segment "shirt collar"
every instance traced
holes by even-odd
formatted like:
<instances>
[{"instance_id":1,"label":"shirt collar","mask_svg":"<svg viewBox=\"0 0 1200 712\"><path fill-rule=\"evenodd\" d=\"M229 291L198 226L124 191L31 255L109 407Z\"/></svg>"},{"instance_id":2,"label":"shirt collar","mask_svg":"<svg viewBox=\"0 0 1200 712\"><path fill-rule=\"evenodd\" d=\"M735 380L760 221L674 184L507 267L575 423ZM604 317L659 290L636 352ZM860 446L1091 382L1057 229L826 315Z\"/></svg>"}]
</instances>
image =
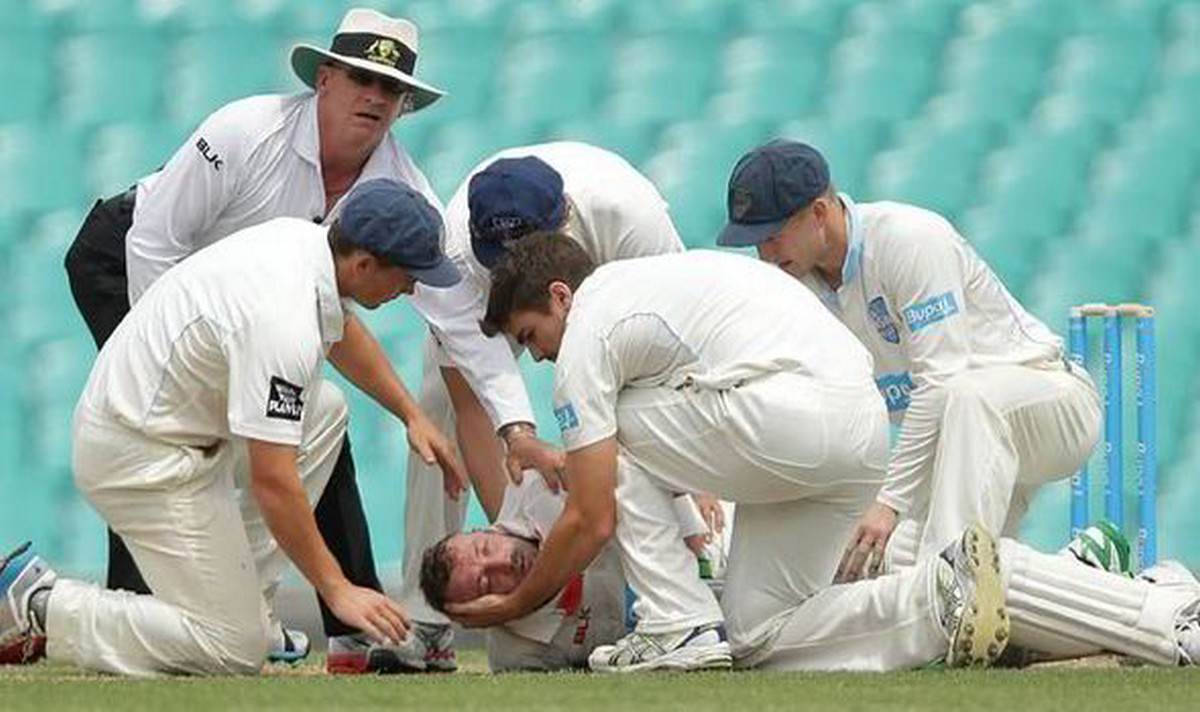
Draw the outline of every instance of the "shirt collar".
<instances>
[{"instance_id":1,"label":"shirt collar","mask_svg":"<svg viewBox=\"0 0 1200 712\"><path fill-rule=\"evenodd\" d=\"M301 115L292 140L293 147L298 155L319 169L320 163L319 134L317 104L317 95L313 92L305 102L301 110Z\"/></svg>"},{"instance_id":2,"label":"shirt collar","mask_svg":"<svg viewBox=\"0 0 1200 712\"><path fill-rule=\"evenodd\" d=\"M342 301L338 294L333 254L328 245L328 230L321 230L312 243L312 257L316 272L316 290L321 337L324 344L331 344L341 341L344 335L345 311Z\"/></svg>"},{"instance_id":3,"label":"shirt collar","mask_svg":"<svg viewBox=\"0 0 1200 712\"><path fill-rule=\"evenodd\" d=\"M861 220L856 205L849 195L842 193L838 193L838 197L842 202L845 209L848 246L846 256L842 268L842 286L848 285L861 271L861 266L863 247L863 237Z\"/></svg>"}]
</instances>

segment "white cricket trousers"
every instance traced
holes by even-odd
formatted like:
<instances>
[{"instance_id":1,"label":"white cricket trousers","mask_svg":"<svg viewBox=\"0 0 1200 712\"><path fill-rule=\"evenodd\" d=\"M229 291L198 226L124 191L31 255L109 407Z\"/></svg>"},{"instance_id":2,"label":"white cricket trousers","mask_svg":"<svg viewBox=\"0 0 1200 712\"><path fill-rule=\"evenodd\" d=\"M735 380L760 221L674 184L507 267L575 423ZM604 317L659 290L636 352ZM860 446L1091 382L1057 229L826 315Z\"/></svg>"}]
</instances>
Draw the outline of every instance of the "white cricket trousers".
<instances>
[{"instance_id":1,"label":"white cricket trousers","mask_svg":"<svg viewBox=\"0 0 1200 712\"><path fill-rule=\"evenodd\" d=\"M432 624L449 624L449 619L429 605L420 588L420 568L424 551L449 534L461 531L465 520L469 497L465 494L456 501L444 494L443 474L437 465L429 465L416 453L410 451L406 467L406 490L404 532L403 581L398 598L414 621ZM437 344L430 333L425 340L423 355L423 374L418 403L435 426L456 444L456 418L436 355Z\"/></svg>"},{"instance_id":2,"label":"white cricket trousers","mask_svg":"<svg viewBox=\"0 0 1200 712\"><path fill-rule=\"evenodd\" d=\"M205 449L170 444L144 436L107 416L80 409L75 416L73 462L76 484L113 530L123 538L154 595L139 595L72 580L60 580L51 591L47 616L47 656L90 669L129 675L164 673L219 674L253 674L259 671L266 656L269 610L263 591L273 591L287 559L270 534L252 496L238 497L238 483L248 483L248 459L245 440L233 439ZM311 505L316 502L331 474L346 431L347 409L343 395L332 384L321 382L305 407L302 441L298 449L298 470Z\"/></svg>"},{"instance_id":3,"label":"white cricket trousers","mask_svg":"<svg viewBox=\"0 0 1200 712\"><path fill-rule=\"evenodd\" d=\"M1076 472L1091 454L1099 438L1101 417L1099 395L1085 370L1056 360L1040 367L1004 366L972 369L946 382L937 437L930 440L922 471L922 484L913 506L898 525L888 544L887 561L889 567L909 566L923 556L941 551L970 524L977 521L995 536L1015 537L1021 520L1039 486Z\"/></svg>"},{"instance_id":4,"label":"white cricket trousers","mask_svg":"<svg viewBox=\"0 0 1200 712\"><path fill-rule=\"evenodd\" d=\"M831 583L842 550L858 517L873 499L886 471L887 421L883 405L872 383L841 385L823 383L799 374L778 372L725 391L627 388L619 394L617 408L619 450L616 536L628 582L639 598L635 606L641 632L662 633L725 620L736 656L752 656L778 629L780 617ZM671 495L704 490L737 504L722 606L696 574L695 560L682 541ZM913 571L887 581L879 580L835 588L830 600L849 590L876 591L878 627L897 613L891 598L928 596L928 572ZM907 647L904 619L887 624L902 650ZM832 626L841 615L833 606L822 617ZM936 656L904 660L903 667L927 662ZM945 637L935 629L937 649L945 653ZM845 616L858 617L860 612L846 609Z\"/></svg>"}]
</instances>

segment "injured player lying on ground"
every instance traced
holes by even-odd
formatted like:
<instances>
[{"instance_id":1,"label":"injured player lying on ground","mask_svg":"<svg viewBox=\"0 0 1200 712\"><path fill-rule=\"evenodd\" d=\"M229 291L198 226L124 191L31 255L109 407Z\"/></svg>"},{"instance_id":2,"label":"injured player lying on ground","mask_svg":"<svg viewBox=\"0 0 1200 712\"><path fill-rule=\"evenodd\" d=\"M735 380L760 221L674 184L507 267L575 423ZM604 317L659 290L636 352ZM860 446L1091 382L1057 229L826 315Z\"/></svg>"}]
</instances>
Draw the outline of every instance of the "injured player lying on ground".
<instances>
[{"instance_id":1,"label":"injured player lying on ground","mask_svg":"<svg viewBox=\"0 0 1200 712\"><path fill-rule=\"evenodd\" d=\"M546 670L586 667L589 654L598 646L612 644L628 632L626 626L626 584L616 552L609 546L580 574L575 575L557 595L532 614L486 630L489 667L494 672ZM485 595L512 591L528 572L538 554L538 548L563 509L564 495L550 491L541 477L526 477L521 484L508 486L497 521L487 529L449 535L425 551L421 569L421 587L431 607L444 611L446 604L467 602ZM697 555L704 551L707 527L690 495L680 495L675 501L681 535Z\"/></svg>"}]
</instances>

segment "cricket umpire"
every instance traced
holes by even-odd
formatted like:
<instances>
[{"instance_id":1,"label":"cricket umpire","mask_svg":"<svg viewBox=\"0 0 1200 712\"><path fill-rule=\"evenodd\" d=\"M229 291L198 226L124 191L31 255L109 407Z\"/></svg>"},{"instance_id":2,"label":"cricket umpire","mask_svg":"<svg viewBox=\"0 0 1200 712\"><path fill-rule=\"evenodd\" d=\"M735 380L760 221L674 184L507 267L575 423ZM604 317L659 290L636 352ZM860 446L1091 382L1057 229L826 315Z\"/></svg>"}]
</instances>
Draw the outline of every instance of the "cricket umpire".
<instances>
[{"instance_id":1,"label":"cricket umpire","mask_svg":"<svg viewBox=\"0 0 1200 712\"><path fill-rule=\"evenodd\" d=\"M288 95L260 95L231 102L209 116L160 170L141 179L129 191L95 203L64 260L74 299L98 347L102 346L132 305L167 270L196 251L246 227L278 217L300 217L324 225L332 223L353 186L374 178L390 178L413 188L440 212L441 206L424 175L388 131L398 117L433 104L444 92L414 78L419 32L413 23L363 8L347 11L328 50L302 44L291 50L291 67L311 91ZM328 485L316 508L316 518L322 536L352 583L380 591L349 444L345 440ZM108 588L151 593L121 539L110 530ZM322 616L332 649L356 647L355 631L341 623L321 600ZM273 644L272 657L303 656L307 644L284 633Z\"/></svg>"}]
</instances>

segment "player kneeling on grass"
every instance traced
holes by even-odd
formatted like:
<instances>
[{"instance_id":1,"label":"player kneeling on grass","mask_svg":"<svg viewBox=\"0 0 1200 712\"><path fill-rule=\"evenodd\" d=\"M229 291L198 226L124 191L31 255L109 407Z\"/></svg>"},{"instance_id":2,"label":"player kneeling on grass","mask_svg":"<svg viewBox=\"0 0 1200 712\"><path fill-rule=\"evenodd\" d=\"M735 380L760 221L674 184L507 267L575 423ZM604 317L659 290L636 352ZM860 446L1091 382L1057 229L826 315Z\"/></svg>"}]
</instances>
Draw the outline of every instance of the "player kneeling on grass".
<instances>
[{"instance_id":1,"label":"player kneeling on grass","mask_svg":"<svg viewBox=\"0 0 1200 712\"><path fill-rule=\"evenodd\" d=\"M430 462L440 462L447 481L464 482L449 445L408 394L379 345L343 299L372 309L412 290L416 281L435 287L453 285L460 277L440 250L441 222L436 210L417 193L390 180L372 180L355 188L336 223L326 228L301 219L281 218L242 230L180 263L149 288L103 347L76 410L73 443L74 481L112 528L125 540L154 595L134 595L57 577L26 544L0 564L0 660L28 662L37 657L44 636L47 656L94 670L135 675L159 673L258 673L267 652L269 597L287 555L342 621L386 643L404 639L408 622L403 609L379 592L350 584L320 536L311 511L333 469L346 428L347 410L343 394L320 377L326 357L345 377L406 423L409 445ZM238 487L253 493L239 504Z\"/></svg>"},{"instance_id":2,"label":"player kneeling on grass","mask_svg":"<svg viewBox=\"0 0 1200 712\"><path fill-rule=\"evenodd\" d=\"M512 591L529 571L538 554L538 550L561 513L565 499L562 492L552 492L542 478L526 477L522 482L508 487L496 522L487 529L449 535L423 552L420 585L427 601L437 611L445 611L447 604L464 603L485 595ZM586 667L590 653L598 646L614 643L626 633L625 612L626 583L615 548L607 545L582 572L571 577L565 587L542 607L521 618L487 629L488 664L492 671L549 670ZM688 535L705 524L689 495L680 495L673 500L681 532L693 552L702 547L702 534Z\"/></svg>"},{"instance_id":3,"label":"player kneeling on grass","mask_svg":"<svg viewBox=\"0 0 1200 712\"><path fill-rule=\"evenodd\" d=\"M887 454L887 415L871 379L871 360L865 349L807 290L777 270L742 256L702 251L618 261L596 268L579 246L557 234L540 234L518 242L494 271L484 330L511 335L537 358L556 361L554 399L566 449L567 502L525 576L513 589L446 606L450 615L468 625L491 626L524 617L552 599L615 538L624 573L636 595L637 629L614 644L599 646L588 658L591 669L605 671L728 667L732 661L797 669L891 670L922 665L948 655L951 664L985 664L1001 653L1007 634L999 568L992 537L972 526L943 552L893 576L829 588L841 549L836 543L849 533L883 480ZM695 573L695 560L680 538L671 493L705 491L738 504L722 606Z\"/></svg>"}]
</instances>

